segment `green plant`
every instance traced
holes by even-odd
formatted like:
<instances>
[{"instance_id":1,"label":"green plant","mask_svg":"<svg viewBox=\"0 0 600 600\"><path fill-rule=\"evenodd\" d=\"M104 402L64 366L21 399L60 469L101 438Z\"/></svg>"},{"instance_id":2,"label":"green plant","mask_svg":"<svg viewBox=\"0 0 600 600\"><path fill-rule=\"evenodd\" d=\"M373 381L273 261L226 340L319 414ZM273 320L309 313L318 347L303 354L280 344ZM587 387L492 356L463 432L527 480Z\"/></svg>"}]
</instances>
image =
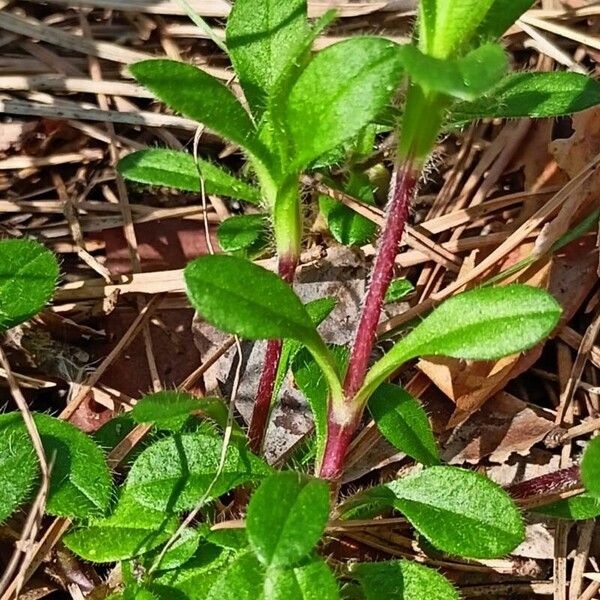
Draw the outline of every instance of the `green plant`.
<instances>
[{"instance_id":1,"label":"green plant","mask_svg":"<svg viewBox=\"0 0 600 600\"><path fill-rule=\"evenodd\" d=\"M443 465L428 418L419 401L391 380L396 370L418 357L437 355L469 360L492 360L524 351L543 341L557 325L562 309L547 292L523 285L475 288L447 300L397 340L381 359L369 364L383 302L398 300L413 290L406 281L393 280L395 257L421 173L441 131L482 117L561 116L600 103L600 84L575 73L507 74L507 59L497 40L533 0L421 0L414 44L398 45L377 37L357 37L312 55L312 41L332 19L332 13L310 26L304 0L237 0L228 21L226 44L249 110L227 87L198 68L172 61L147 61L130 66L133 76L171 107L206 126L243 149L252 183L243 181L209 161L183 153L157 149L131 154L120 161L119 171L130 180L228 196L261 205L263 214L232 217L218 229L222 248L234 254L200 257L185 268L186 289L192 306L211 324L248 340L269 340L247 447L245 431L229 422L227 405L219 398L198 398L184 392L168 391L144 396L126 417L99 430L92 441L68 424L44 415L34 416L46 454L56 456L49 492L47 512L75 520L63 543L78 556L97 563L121 561L122 584L111 599L324 599L389 597L450 600L458 598L457 591L440 573L408 560L331 566L320 554L327 554L327 527L333 515L341 521L399 511L424 541L438 552L475 559L500 557L510 552L525 538L522 515L508 492L476 472ZM385 224L354 343L349 348L329 346L316 329L334 307L328 297L304 305L290 286L300 254L303 223L299 177L306 171L323 170L340 159L347 167L341 187L369 204L374 192L362 165L380 125L391 117L399 139ZM314 470L317 478L297 470L276 471L258 456L271 406L289 369L311 406L315 422ZM343 474L347 451L367 408L385 439L419 464L408 476L361 491L334 507L336 484ZM57 274L56 262L34 245L23 266L17 260L18 253L0 244L0 256L10 267L0 290L0 327L9 328L38 311L51 294ZM39 478L34 453L17 414L0 416L0 521L24 504ZM559 518L589 518L600 513L598 482L599 447L596 439L587 447L580 470L586 493L538 509ZM135 424L152 424L152 431L127 469L123 483L115 490L101 448L114 446ZM374 235L371 225L322 197L320 203L335 237L344 244L362 241ZM256 483L240 527L225 529L215 522L215 501L229 493L236 510L244 507L248 492ZM263 250L266 220L273 226L279 276L244 259ZM10 292L30 277L44 282L25 304ZM398 91L404 93L401 106L392 106Z\"/></svg>"}]
</instances>

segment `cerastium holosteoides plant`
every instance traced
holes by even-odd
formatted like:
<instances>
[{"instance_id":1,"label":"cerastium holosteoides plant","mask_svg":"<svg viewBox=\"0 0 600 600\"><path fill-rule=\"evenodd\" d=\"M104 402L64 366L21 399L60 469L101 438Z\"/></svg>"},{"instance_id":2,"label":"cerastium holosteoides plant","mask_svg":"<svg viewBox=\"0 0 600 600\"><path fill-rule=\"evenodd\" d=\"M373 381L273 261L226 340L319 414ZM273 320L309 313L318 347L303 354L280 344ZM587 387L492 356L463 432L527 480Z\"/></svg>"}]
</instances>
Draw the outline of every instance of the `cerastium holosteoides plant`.
<instances>
[{"instance_id":1,"label":"cerastium holosteoides plant","mask_svg":"<svg viewBox=\"0 0 600 600\"><path fill-rule=\"evenodd\" d=\"M68 424L43 414L34 416L47 455L54 458L46 512L72 519L75 525L63 540L67 548L85 559L100 563L120 562L121 579L117 590L105 588L104 597L131 599L328 599L357 598L456 599L457 591L439 572L406 560L335 566L335 572L319 554L333 514L339 523L398 510L428 545L447 555L477 559L500 557L512 551L525 537L521 513L506 491L476 472L443 465L427 415L417 400L390 379L400 367L421 356L437 355L472 360L491 360L527 350L547 338L562 314L557 302L543 290L517 284L473 289L448 300L408 331L378 361L370 362L383 300L409 291L405 281L390 290L397 250L418 184L440 132L486 117L541 117L568 114L600 103L600 85L582 75L556 72L506 74L508 61L497 39L532 4L531 0L422 0L413 44L400 45L375 36L357 37L312 54L312 42L333 17L329 14L311 26L303 0L237 0L228 21L226 45L245 98L243 103L223 84L196 67L173 61L147 61L130 66L135 78L176 111L192 118L241 148L246 159L245 182L211 162L182 152L154 148L124 157L118 168L128 180L229 197L260 205L262 213L233 217L219 228L222 248L232 254L199 258L184 270L190 304L212 325L248 340L270 340L249 435L234 422L229 444L224 447L222 431L229 427L227 404L218 398L200 398L174 390L144 396L131 412L115 418L90 438ZM328 175L326 167L339 160L346 169L345 189L370 202L369 179L360 167L383 120L389 128L392 114L398 140L386 218L355 339L350 348L329 346L316 329L333 308L334 300L326 297L304 305L290 287L300 254L304 221L299 178L309 170ZM257 456L274 396L290 367L315 416L315 477L293 470L276 471ZM361 491L332 508L329 482L342 478L346 454L366 407L387 441L422 465L406 477ZM1 244L0 329L10 328L39 311L51 295L59 269L51 254L29 241L17 251L6 242ZM19 414L0 416L0 520L5 520L30 498L39 479L37 462ZM558 518L585 519L600 515L599 446L596 440L587 447L580 470L586 493L536 509ZM101 448L111 449L137 424L152 424L152 434L137 448L119 486L114 486ZM216 510L224 511L223 496L243 485L234 507L257 482L243 521L230 520L226 529L215 523ZM349 244L373 234L362 227L333 230L348 217L321 203L336 238ZM264 250L265 222L272 228L279 276L248 261ZM183 516L200 504L200 518L176 534Z\"/></svg>"}]
</instances>

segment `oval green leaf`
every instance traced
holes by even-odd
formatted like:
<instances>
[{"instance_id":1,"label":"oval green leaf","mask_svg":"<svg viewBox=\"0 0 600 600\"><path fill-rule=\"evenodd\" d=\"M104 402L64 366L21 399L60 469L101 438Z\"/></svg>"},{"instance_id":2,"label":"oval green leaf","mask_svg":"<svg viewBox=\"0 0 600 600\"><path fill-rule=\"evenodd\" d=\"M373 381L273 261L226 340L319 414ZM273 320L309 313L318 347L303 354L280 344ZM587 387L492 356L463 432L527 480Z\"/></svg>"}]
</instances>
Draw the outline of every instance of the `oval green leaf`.
<instances>
[{"instance_id":1,"label":"oval green leaf","mask_svg":"<svg viewBox=\"0 0 600 600\"><path fill-rule=\"evenodd\" d=\"M133 464L125 483L126 491L139 503L154 510L180 512L194 508L203 496L208 492L207 502L244 483L257 480L268 474L269 468L263 461L249 452L239 444L233 441L229 443L223 468L215 480L219 467L223 440L220 436L201 431L193 433L185 433L162 439L145 449Z\"/></svg>"},{"instance_id":2,"label":"oval green leaf","mask_svg":"<svg viewBox=\"0 0 600 600\"><path fill-rule=\"evenodd\" d=\"M600 437L596 437L589 442L584 453L581 465L581 474L582 480L587 491L594 496L600 498Z\"/></svg>"},{"instance_id":3,"label":"oval green leaf","mask_svg":"<svg viewBox=\"0 0 600 600\"><path fill-rule=\"evenodd\" d=\"M51 298L55 290L59 273L58 263L55 255L40 244L32 240L20 239L0 241L0 262L2 266L0 274L0 331L6 330L27 320L42 310Z\"/></svg>"},{"instance_id":4,"label":"oval green leaf","mask_svg":"<svg viewBox=\"0 0 600 600\"><path fill-rule=\"evenodd\" d=\"M600 83L582 74L567 72L549 72L545 73L517 73L506 76L497 87L493 88L487 96L472 102L456 104L451 110L450 123L462 124L483 118L508 118L531 117L537 118L552 117L572 114L600 104Z\"/></svg>"},{"instance_id":5,"label":"oval green leaf","mask_svg":"<svg viewBox=\"0 0 600 600\"><path fill-rule=\"evenodd\" d=\"M195 309L207 320L218 328L248 339L270 339L293 338L305 343L314 342L318 335L310 317L301 301L287 284L273 273L248 261L236 257L213 255L199 258L188 265L184 273L188 296Z\"/></svg>"},{"instance_id":6,"label":"oval green leaf","mask_svg":"<svg viewBox=\"0 0 600 600\"><path fill-rule=\"evenodd\" d=\"M469 558L494 558L509 553L524 540L525 532L521 515L517 507L505 491L486 477L474 472L452 467L434 466L417 475L407 477L391 483L386 486L397 496L394 505L429 542L444 552Z\"/></svg>"},{"instance_id":7,"label":"oval green leaf","mask_svg":"<svg viewBox=\"0 0 600 600\"><path fill-rule=\"evenodd\" d=\"M162 59L154 59L140 62L130 65L129 69L137 81L154 93L159 99L176 111L203 124L210 129L244 148L258 158L264 158L264 148L257 140L255 127L249 115L231 91L225 85L209 74L193 66L177 61Z\"/></svg>"},{"instance_id":8,"label":"oval green leaf","mask_svg":"<svg viewBox=\"0 0 600 600\"><path fill-rule=\"evenodd\" d=\"M268 230L269 225L265 215L257 214L249 214L232 216L221 223L217 230L217 238L221 247L224 252L236 252L245 250L249 250L255 252L265 248L268 242L269 237Z\"/></svg>"},{"instance_id":9,"label":"oval green leaf","mask_svg":"<svg viewBox=\"0 0 600 600\"><path fill-rule=\"evenodd\" d=\"M302 73L290 93L286 119L296 151L296 166L302 168L357 134L382 111L390 101L398 86L402 75L402 66L397 45L382 38L362 36L337 43L318 53Z\"/></svg>"},{"instance_id":10,"label":"oval green leaf","mask_svg":"<svg viewBox=\"0 0 600 600\"><path fill-rule=\"evenodd\" d=\"M329 487L323 480L309 478L295 472L280 472L272 475L263 481L251 498L248 508L246 524L249 541L257 556L264 565L280 567L293 565L310 554L324 532L329 514Z\"/></svg>"},{"instance_id":11,"label":"oval green leaf","mask_svg":"<svg viewBox=\"0 0 600 600\"><path fill-rule=\"evenodd\" d=\"M70 423L39 413L34 415L34 420L40 436L48 462L54 458L50 478L50 483L46 509L49 514L71 518L87 518L104 514L108 508L113 490L112 479L102 451L91 438ZM0 418L4 437L26 434L26 428L19 413L10 413ZM27 462L23 467L27 469Z\"/></svg>"},{"instance_id":12,"label":"oval green leaf","mask_svg":"<svg viewBox=\"0 0 600 600\"><path fill-rule=\"evenodd\" d=\"M508 286L479 288L460 294L445 301L372 367L358 396L365 399L403 363L418 356L437 355L473 360L493 360L530 349L550 334L557 324L561 314L560 306L553 297L544 290L520 284L513 284Z\"/></svg>"},{"instance_id":13,"label":"oval green leaf","mask_svg":"<svg viewBox=\"0 0 600 600\"><path fill-rule=\"evenodd\" d=\"M592 519L600 516L600 498L585 492L582 494L561 500L535 509L534 512L557 518L572 520L583 520Z\"/></svg>"},{"instance_id":14,"label":"oval green leaf","mask_svg":"<svg viewBox=\"0 0 600 600\"><path fill-rule=\"evenodd\" d=\"M427 415L419 402L401 387L389 384L382 384L370 398L368 406L371 414L383 436L398 449L427 466L440 463L439 453Z\"/></svg>"},{"instance_id":15,"label":"oval green leaf","mask_svg":"<svg viewBox=\"0 0 600 600\"><path fill-rule=\"evenodd\" d=\"M166 149L146 149L129 154L120 160L117 166L117 170L125 179L144 184L168 187L186 191L198 192L202 190L200 179L200 174L204 181L204 191L208 194L215 194L227 196L256 204L260 202L260 190L238 179L225 170L208 161L200 159L196 161L192 155L186 152Z\"/></svg>"},{"instance_id":16,"label":"oval green leaf","mask_svg":"<svg viewBox=\"0 0 600 600\"><path fill-rule=\"evenodd\" d=\"M89 561L102 563L129 559L150 551L167 541L177 531L178 519L161 511L156 511L140 504L129 494L125 493L121 497L112 514L106 518L94 519L86 526L71 531L63 538L66 546L77 555Z\"/></svg>"},{"instance_id":17,"label":"oval green leaf","mask_svg":"<svg viewBox=\"0 0 600 600\"><path fill-rule=\"evenodd\" d=\"M31 440L25 430L20 413L11 413L0 416L0 523L4 522L21 504L27 500L38 478L39 469L37 457L33 448Z\"/></svg>"},{"instance_id":18,"label":"oval green leaf","mask_svg":"<svg viewBox=\"0 0 600 600\"><path fill-rule=\"evenodd\" d=\"M403 600L459 600L459 594L452 584L442 575L433 569L424 566L417 563L403 560L353 564L350 572L360 583L365 595L365 600L378 600L385 598Z\"/></svg>"}]
</instances>

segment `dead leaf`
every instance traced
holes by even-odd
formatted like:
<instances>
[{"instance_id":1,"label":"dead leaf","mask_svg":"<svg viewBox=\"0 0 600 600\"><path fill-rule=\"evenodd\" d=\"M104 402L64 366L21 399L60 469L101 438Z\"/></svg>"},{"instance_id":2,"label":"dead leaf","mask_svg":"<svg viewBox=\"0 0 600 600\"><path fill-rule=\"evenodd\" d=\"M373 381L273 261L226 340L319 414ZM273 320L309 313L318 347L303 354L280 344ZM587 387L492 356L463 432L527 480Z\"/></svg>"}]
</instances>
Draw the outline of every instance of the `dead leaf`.
<instances>
[{"instance_id":1,"label":"dead leaf","mask_svg":"<svg viewBox=\"0 0 600 600\"><path fill-rule=\"evenodd\" d=\"M443 454L443 460L451 464L478 463L487 456L491 462L503 463L514 453L526 455L533 445L542 440L554 427L553 421L538 414L524 402L508 393L502 392L489 399L480 410L454 430L447 442Z\"/></svg>"}]
</instances>

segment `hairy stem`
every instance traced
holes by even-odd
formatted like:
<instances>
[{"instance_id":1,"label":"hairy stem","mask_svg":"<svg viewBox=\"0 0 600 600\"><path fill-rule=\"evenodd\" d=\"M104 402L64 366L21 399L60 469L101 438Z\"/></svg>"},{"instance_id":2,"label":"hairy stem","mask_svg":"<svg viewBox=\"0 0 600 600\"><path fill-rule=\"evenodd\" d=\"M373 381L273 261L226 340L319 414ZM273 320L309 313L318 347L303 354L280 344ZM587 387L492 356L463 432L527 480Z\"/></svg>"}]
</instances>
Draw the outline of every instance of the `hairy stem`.
<instances>
[{"instance_id":1,"label":"hairy stem","mask_svg":"<svg viewBox=\"0 0 600 600\"><path fill-rule=\"evenodd\" d=\"M376 332L386 293L393 278L395 260L399 244L404 231L409 211L410 203L415 193L418 175L409 159L394 170L385 228L382 235L372 273L371 282L365 300L350 359L344 386L346 399L352 399L364 381L376 336Z\"/></svg>"},{"instance_id":2,"label":"hairy stem","mask_svg":"<svg viewBox=\"0 0 600 600\"><path fill-rule=\"evenodd\" d=\"M326 444L318 475L325 479L333 480L341 478L348 447L359 423L365 404L354 402L354 397L363 384L368 367L370 357L376 337L376 332L385 296L393 277L395 260L399 243L403 234L409 211L410 203L415 193L419 174L411 160L406 160L394 170L390 192L386 224L382 234L372 274L371 282L363 307L344 384L345 403L342 411L336 406L330 406Z\"/></svg>"},{"instance_id":3,"label":"hairy stem","mask_svg":"<svg viewBox=\"0 0 600 600\"><path fill-rule=\"evenodd\" d=\"M262 449L271 410L272 398L283 345L282 340L268 340L267 345L264 364L260 379L248 432L250 450L258 454ZM293 283L294 275L297 264L297 256L285 255L279 258L278 272L281 278L291 285Z\"/></svg>"}]
</instances>

